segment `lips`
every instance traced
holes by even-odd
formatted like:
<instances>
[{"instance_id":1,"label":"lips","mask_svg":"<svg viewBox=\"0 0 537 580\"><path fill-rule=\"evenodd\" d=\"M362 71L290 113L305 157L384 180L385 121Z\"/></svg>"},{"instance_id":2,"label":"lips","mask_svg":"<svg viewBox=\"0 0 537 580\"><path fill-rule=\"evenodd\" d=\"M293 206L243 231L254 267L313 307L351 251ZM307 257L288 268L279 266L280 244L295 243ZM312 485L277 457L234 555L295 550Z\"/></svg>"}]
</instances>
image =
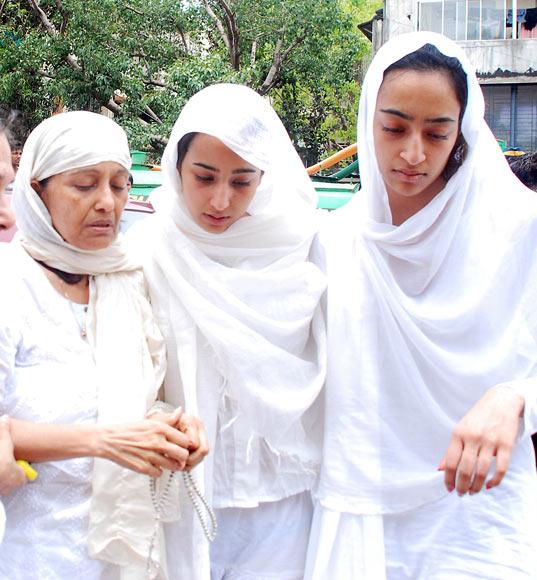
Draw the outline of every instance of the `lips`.
<instances>
[{"instance_id":1,"label":"lips","mask_svg":"<svg viewBox=\"0 0 537 580\"><path fill-rule=\"evenodd\" d=\"M110 220L97 220L93 222L92 222L87 226L95 231L104 232L106 232L114 228L114 221Z\"/></svg>"},{"instance_id":2,"label":"lips","mask_svg":"<svg viewBox=\"0 0 537 580\"><path fill-rule=\"evenodd\" d=\"M230 216L225 215L221 215L204 213L205 218L211 223L216 224L221 224L225 222L230 219Z\"/></svg>"},{"instance_id":3,"label":"lips","mask_svg":"<svg viewBox=\"0 0 537 580\"><path fill-rule=\"evenodd\" d=\"M426 173L412 170L400 169L395 169L394 172L397 176L400 181L412 184L417 182L427 175Z\"/></svg>"}]
</instances>

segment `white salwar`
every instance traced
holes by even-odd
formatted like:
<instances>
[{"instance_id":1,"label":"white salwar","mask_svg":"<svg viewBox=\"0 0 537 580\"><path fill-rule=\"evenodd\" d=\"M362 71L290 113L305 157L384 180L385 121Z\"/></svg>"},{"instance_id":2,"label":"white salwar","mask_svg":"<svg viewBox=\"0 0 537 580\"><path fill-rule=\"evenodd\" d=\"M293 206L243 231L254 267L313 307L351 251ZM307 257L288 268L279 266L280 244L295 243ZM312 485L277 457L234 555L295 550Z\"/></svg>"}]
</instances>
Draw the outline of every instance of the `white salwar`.
<instances>
[{"instance_id":1,"label":"white salwar","mask_svg":"<svg viewBox=\"0 0 537 580\"><path fill-rule=\"evenodd\" d=\"M308 580L387 579L518 578L536 577L537 529L537 481L530 435L537 427L537 341L537 198L514 177L483 118L483 97L472 68L461 49L446 38L432 33L414 33L394 38L380 49L367 74L361 96L358 129L362 191L346 207L330 216L313 251L314 259L327 274L329 283L326 301L328 344L325 431L322 467L306 574ZM443 189L427 206L399 226L393 226L386 191L376 160L373 137L373 119L377 96L386 68L428 42L445 54L458 58L468 76L468 101L461 128L469 147L467 159ZM439 467L455 426L489 388L506 382L525 397L524 417L507 475L498 488L463 498L447 493Z\"/></svg>"},{"instance_id":2,"label":"white salwar","mask_svg":"<svg viewBox=\"0 0 537 580\"><path fill-rule=\"evenodd\" d=\"M324 330L317 306L325 287L325 277L308 259L309 246L318 227L315 192L279 118L269 104L252 90L238 85L214 85L199 92L187 103L175 125L163 157L164 185L152 194L158 212L151 231L143 235L144 243L153 236L153 248L145 269L156 317L166 339L169 364L165 382L165 400L201 417L206 427L213 452L194 473L215 508L255 508L262 502L277 502L311 489L319 468L321 435L316 402L325 378ZM208 233L195 223L185 204L177 168L177 145L183 134L199 132L215 136L242 158L264 172L247 214L220 234ZM170 531L168 552L185 579L209 579L209 549L198 522L183 503L182 533ZM221 528L217 542L235 541ZM309 529L309 522L303 531L304 541Z\"/></svg>"},{"instance_id":3,"label":"white salwar","mask_svg":"<svg viewBox=\"0 0 537 580\"><path fill-rule=\"evenodd\" d=\"M25 325L25 336L15 334L22 325L8 326L9 302L1 304L7 311L2 320L2 335L9 358L2 361L0 392L10 396L3 409L16 418L55 423L94 421L109 424L142 420L154 401L163 378L165 363L163 340L154 322L145 291L141 267L129 258L120 238L105 249L95 251L83 250L66 243L53 227L46 207L31 186L31 179L41 180L60 173L110 160L130 169L130 154L125 133L116 123L100 115L86 112L71 112L47 119L32 132L25 145L14 187L13 202L19 230L17 239L9 250L20 254L10 267L9 287L13 287L12 300L32 291L32 275L36 286L46 281L42 270L31 258L71 273L90 274L90 295L86 318L87 346L77 365L75 356L55 361L54 346L47 343L44 332L36 339L37 329L58 324L48 318L59 311L63 297L52 300L54 292L50 291L51 313L43 313L41 324ZM53 526L50 518L42 517L25 536L26 550L32 553L39 577L60 577L62 568L61 550L68 549L70 532L86 519L81 569L88 571L94 559L93 572L83 577L100 578L99 564L116 566L117 578L145 578L150 543L155 529L155 514L149 491L149 479L109 461L85 458L61 463L70 471L69 465L84 465L86 480L77 483L92 491L90 497L71 504L69 477L52 492L47 486L47 473L56 473L60 467L44 463L38 467L43 473L43 478L34 490L30 484L16 492L15 500L7 502L7 532L0 559L7 562L7 555L17 543L17 512L23 504L31 517L33 506L37 514L50 513L55 508L63 515L54 536L47 536ZM42 367L51 380L55 370L68 400L73 381L64 379L78 372L85 375L79 386L85 393L87 407L72 415L46 411L46 389L36 390L36 376L28 377L27 363L37 371ZM158 540L153 551L151 578L166 578L163 542ZM47 541L60 543L63 531L66 537L56 551L46 545ZM47 502L51 492L58 496L54 507ZM83 350L79 340L73 342L73 353ZM40 402L43 407L32 412L32 405ZM25 571L23 557L19 563L21 574ZM75 305L70 313L76 323ZM69 309L63 305L64 315L69 316ZM9 570L13 578L18 571Z\"/></svg>"}]
</instances>

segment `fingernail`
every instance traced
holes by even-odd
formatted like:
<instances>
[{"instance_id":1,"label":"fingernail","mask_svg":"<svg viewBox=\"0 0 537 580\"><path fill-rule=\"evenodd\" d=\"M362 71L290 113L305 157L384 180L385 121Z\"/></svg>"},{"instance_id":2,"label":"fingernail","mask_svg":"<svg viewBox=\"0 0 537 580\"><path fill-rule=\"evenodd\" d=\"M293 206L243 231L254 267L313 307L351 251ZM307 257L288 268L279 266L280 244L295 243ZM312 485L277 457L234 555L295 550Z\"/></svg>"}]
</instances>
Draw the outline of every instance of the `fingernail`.
<instances>
[{"instance_id":1,"label":"fingernail","mask_svg":"<svg viewBox=\"0 0 537 580\"><path fill-rule=\"evenodd\" d=\"M450 485L449 486L448 484L447 489L449 493L453 492L454 488L455 490L454 486Z\"/></svg>"}]
</instances>

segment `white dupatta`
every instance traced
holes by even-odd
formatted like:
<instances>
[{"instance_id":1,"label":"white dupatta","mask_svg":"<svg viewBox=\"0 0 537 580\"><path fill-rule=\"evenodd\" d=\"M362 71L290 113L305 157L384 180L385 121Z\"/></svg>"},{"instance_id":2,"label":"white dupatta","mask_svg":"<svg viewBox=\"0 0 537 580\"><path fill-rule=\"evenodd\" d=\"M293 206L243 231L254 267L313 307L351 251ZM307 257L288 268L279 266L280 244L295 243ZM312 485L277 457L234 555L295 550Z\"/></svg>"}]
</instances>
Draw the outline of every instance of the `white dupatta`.
<instances>
[{"instance_id":1,"label":"white dupatta","mask_svg":"<svg viewBox=\"0 0 537 580\"><path fill-rule=\"evenodd\" d=\"M164 185L153 193L152 200L157 205L156 238L152 254L145 270L159 323L167 340L169 367L165 383L166 399L175 405L184 404L187 411L201 416L207 428L213 451L217 437L217 417L222 404L233 410L232 423L238 449L246 447L244 462L248 469L261 470L256 443L262 442L269 450L275 466L283 456L292 461L298 477L313 478L319 462L320 424L310 417L304 422L324 383L325 369L324 333L321 320L315 314L326 283L320 271L308 261L309 246L318 227L315 191L279 118L266 100L245 86L213 85L197 93L185 106L174 127L163 157ZM234 152L265 173L246 215L221 234L208 233L195 223L185 205L177 168L177 143L188 132L202 132L218 138ZM190 579L208 577L207 547L197 526L185 517L182 541L193 532L191 549L182 550L181 571ZM212 460L210 456L201 467L208 473L204 479L199 468L196 475L208 485L206 492L211 497ZM256 490L251 489L251 505L257 505Z\"/></svg>"},{"instance_id":2,"label":"white dupatta","mask_svg":"<svg viewBox=\"0 0 537 580\"><path fill-rule=\"evenodd\" d=\"M52 226L50 216L44 204L31 186L31 179L41 180L62 172L113 160L126 168L130 169L130 153L125 133L115 122L101 115L81 111L62 114L45 120L30 135L25 145L14 187L13 202L19 230L16 241L32 257L64 271L91 275L87 325L88 338L101 379L98 388L98 423L109 424L142 420L154 401L163 377L165 362L164 345L160 334L154 324L150 306L145 296L141 266L126 253L121 237L105 249L94 251L83 250L66 243ZM110 461L95 459L88 539L88 549L91 556L120 566L121 578L136 579L145 575L150 541L154 530L154 510L150 499L148 477L123 468ZM154 577L165 578L165 556L156 549L153 558L156 571Z\"/></svg>"},{"instance_id":3,"label":"white dupatta","mask_svg":"<svg viewBox=\"0 0 537 580\"><path fill-rule=\"evenodd\" d=\"M319 496L324 506L341 511L365 514L403 512L439 498L447 493L438 467L456 424L488 389L502 382L523 380L537 373L537 198L515 178L485 121L483 97L472 66L456 43L436 34L419 32L397 36L382 47L371 64L363 85L358 122L358 138L362 189L348 206L336 212L319 238L318 261L325 264L329 280L328 307L329 364L327 383L327 428ZM385 70L393 63L427 43L460 60L468 79L468 101L461 128L469 147L468 157L442 190L427 206L399 226L392 225L386 190L377 164L373 136L373 114ZM516 481L518 469L522 471L531 448L527 433L514 449L509 477ZM535 430L537 388L529 383L520 382L526 393L526 427Z\"/></svg>"}]
</instances>

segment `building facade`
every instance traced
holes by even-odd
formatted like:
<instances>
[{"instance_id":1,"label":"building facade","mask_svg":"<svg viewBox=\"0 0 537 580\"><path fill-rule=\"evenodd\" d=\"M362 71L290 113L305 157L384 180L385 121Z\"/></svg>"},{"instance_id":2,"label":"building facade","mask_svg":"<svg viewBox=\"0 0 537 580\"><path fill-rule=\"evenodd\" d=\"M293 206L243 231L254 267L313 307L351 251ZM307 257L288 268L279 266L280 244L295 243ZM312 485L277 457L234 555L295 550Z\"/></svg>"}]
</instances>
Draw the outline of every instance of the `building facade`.
<instances>
[{"instance_id":1,"label":"building facade","mask_svg":"<svg viewBox=\"0 0 537 580\"><path fill-rule=\"evenodd\" d=\"M476 69L484 94L486 106L486 119L497 138L506 142L509 147L528 151L537 149L537 0L385 0L382 24L376 28L376 34L381 36L381 43L401 33L417 30L427 30L442 33L458 42L465 50ZM374 37L373 41L377 46L380 40Z\"/></svg>"}]
</instances>

